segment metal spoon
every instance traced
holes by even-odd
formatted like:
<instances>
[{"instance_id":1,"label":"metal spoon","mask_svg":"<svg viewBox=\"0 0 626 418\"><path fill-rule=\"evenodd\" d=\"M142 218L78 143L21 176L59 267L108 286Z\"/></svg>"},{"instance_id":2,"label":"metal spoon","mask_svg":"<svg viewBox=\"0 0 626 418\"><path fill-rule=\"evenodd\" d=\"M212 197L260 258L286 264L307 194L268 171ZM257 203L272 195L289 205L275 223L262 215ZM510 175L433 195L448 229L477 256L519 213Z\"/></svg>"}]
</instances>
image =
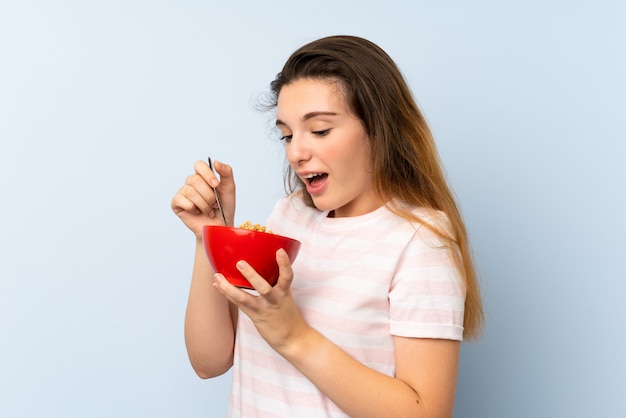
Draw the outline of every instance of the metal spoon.
<instances>
[{"instance_id":1,"label":"metal spoon","mask_svg":"<svg viewBox=\"0 0 626 418\"><path fill-rule=\"evenodd\" d=\"M224 212L222 208L218 192L217 192L216 188L211 187L213 190L215 194L217 204L225 225L227 226L227 223ZM215 171L214 171L212 162L210 157L208 157L208 163L211 170L215 175Z\"/></svg>"}]
</instances>

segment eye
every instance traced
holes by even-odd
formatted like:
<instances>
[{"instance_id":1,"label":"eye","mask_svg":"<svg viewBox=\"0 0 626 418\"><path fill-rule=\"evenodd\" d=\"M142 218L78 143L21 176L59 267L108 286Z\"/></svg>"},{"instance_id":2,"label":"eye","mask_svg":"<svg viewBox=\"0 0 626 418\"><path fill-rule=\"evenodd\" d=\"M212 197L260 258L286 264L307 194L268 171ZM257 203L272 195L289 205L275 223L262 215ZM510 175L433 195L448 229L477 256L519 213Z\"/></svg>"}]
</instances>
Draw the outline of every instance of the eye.
<instances>
[{"instance_id":1,"label":"eye","mask_svg":"<svg viewBox=\"0 0 626 418\"><path fill-rule=\"evenodd\" d=\"M324 137L324 136L328 135L331 129L325 129L323 130L313 131L313 134L320 137Z\"/></svg>"},{"instance_id":2,"label":"eye","mask_svg":"<svg viewBox=\"0 0 626 418\"><path fill-rule=\"evenodd\" d=\"M293 135L284 135L280 137L280 140L286 142L291 142L292 136Z\"/></svg>"}]
</instances>

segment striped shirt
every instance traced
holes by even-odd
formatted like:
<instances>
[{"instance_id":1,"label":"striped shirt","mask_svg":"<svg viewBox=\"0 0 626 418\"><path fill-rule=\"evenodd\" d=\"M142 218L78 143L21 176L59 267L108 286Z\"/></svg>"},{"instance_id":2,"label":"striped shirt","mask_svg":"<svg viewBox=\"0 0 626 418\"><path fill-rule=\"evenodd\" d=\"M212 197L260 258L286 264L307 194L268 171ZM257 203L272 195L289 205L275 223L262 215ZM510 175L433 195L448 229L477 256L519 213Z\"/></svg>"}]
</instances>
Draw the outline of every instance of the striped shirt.
<instances>
[{"instance_id":1,"label":"striped shirt","mask_svg":"<svg viewBox=\"0 0 626 418\"><path fill-rule=\"evenodd\" d=\"M265 225L274 232L300 240L303 246L293 265L294 275L292 294L305 320L327 338L365 365L389 376L395 376L393 336L462 340L465 288L448 252L439 238L426 227L419 227L394 214L384 206L370 213L355 217L329 218L327 212L307 207L296 197L292 196L279 200ZM294 367L274 351L260 336L250 319L240 311L237 331L230 413L232 417L343 417L347 416ZM443 213L416 209L414 213L430 223L445 228L448 220Z\"/></svg>"}]
</instances>

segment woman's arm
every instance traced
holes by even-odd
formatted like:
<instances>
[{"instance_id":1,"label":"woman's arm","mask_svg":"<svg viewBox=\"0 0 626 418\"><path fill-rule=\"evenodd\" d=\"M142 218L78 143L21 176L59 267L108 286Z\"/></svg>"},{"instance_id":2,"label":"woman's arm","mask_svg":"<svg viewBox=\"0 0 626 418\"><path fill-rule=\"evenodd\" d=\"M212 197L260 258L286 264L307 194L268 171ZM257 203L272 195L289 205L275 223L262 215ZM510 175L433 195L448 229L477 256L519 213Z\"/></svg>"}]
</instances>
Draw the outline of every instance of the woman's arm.
<instances>
[{"instance_id":1,"label":"woman's arm","mask_svg":"<svg viewBox=\"0 0 626 418\"><path fill-rule=\"evenodd\" d=\"M396 377L391 377L367 367L350 356L344 351L310 327L307 332L299 339L282 348L279 352L346 413L352 417L452 417L454 404L460 342L451 340L422 339L394 337L396 365Z\"/></svg>"},{"instance_id":2,"label":"woman's arm","mask_svg":"<svg viewBox=\"0 0 626 418\"><path fill-rule=\"evenodd\" d=\"M188 300L185 321L185 342L190 361L196 373L202 378L214 377L225 373L233 364L235 329L237 318L237 309L212 286L213 271L207 260L202 241L197 240L191 285Z\"/></svg>"},{"instance_id":3,"label":"woman's arm","mask_svg":"<svg viewBox=\"0 0 626 418\"><path fill-rule=\"evenodd\" d=\"M231 304L211 286L214 273L205 254L202 239L202 226L223 224L222 216L218 212L213 186L218 188L227 220L232 225L234 219L235 203L235 185L232 174L232 169L227 165L215 161L215 168L220 176L219 182L206 162L200 161L194 165L194 173L187 178L184 184L174 197L171 204L173 211L195 235L195 255L190 289L185 320L185 342L190 360L195 371L202 378L215 377L225 372L232 366L235 334L235 326L237 319L237 309Z\"/></svg>"},{"instance_id":4,"label":"woman's arm","mask_svg":"<svg viewBox=\"0 0 626 418\"><path fill-rule=\"evenodd\" d=\"M258 298L229 284L220 274L215 275L215 287L251 318L262 337L282 356L299 370L327 396L351 417L452 417L460 346L459 341L394 337L396 369L396 377L391 377L367 367L352 357L305 322L291 297L290 290L293 274L286 252L279 250L276 257L281 273L277 284L273 288L245 262L238 263L240 270L260 294Z\"/></svg>"}]
</instances>

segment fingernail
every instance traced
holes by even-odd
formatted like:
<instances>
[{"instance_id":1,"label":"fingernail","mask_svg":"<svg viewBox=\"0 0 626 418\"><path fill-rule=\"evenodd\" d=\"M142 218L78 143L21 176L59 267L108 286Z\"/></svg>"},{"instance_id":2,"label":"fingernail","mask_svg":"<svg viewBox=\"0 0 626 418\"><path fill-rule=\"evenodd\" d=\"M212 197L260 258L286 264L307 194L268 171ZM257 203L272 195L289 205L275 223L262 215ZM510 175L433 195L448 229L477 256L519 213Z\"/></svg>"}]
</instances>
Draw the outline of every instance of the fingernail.
<instances>
[{"instance_id":1,"label":"fingernail","mask_svg":"<svg viewBox=\"0 0 626 418\"><path fill-rule=\"evenodd\" d=\"M245 261L241 260L239 261L238 261L236 265L239 270L241 270L245 269L248 265Z\"/></svg>"},{"instance_id":2,"label":"fingernail","mask_svg":"<svg viewBox=\"0 0 626 418\"><path fill-rule=\"evenodd\" d=\"M210 183L211 187L215 187L214 188L218 186L219 185L219 181L217 179L213 178L212 178L209 183Z\"/></svg>"},{"instance_id":3,"label":"fingernail","mask_svg":"<svg viewBox=\"0 0 626 418\"><path fill-rule=\"evenodd\" d=\"M217 272L214 276L215 283L216 282L221 282L223 279L222 275L218 273Z\"/></svg>"},{"instance_id":4,"label":"fingernail","mask_svg":"<svg viewBox=\"0 0 626 418\"><path fill-rule=\"evenodd\" d=\"M282 248L281 248L277 251L277 255L282 258L287 257L287 255L286 251Z\"/></svg>"}]
</instances>

